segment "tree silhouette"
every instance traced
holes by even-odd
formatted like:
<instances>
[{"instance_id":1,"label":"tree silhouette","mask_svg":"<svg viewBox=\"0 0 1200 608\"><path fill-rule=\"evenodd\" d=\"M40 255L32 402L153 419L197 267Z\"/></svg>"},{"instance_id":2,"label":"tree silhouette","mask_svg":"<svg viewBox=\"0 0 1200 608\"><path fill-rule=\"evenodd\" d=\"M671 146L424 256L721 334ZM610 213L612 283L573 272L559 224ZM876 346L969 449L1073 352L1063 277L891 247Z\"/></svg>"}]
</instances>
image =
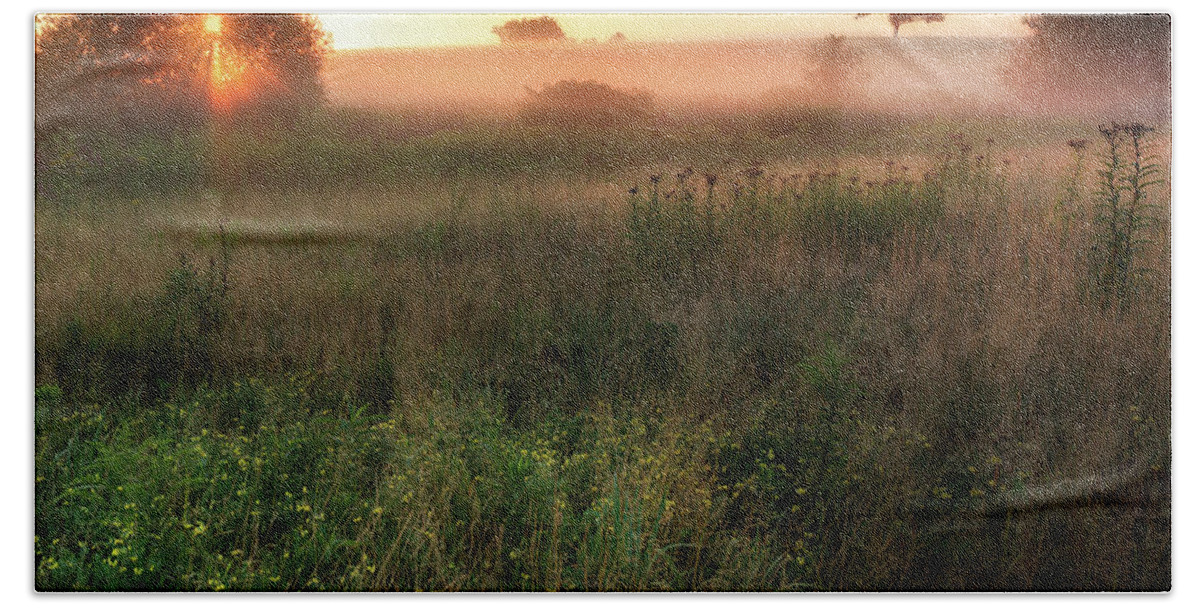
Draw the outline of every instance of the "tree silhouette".
<instances>
[{"instance_id":1,"label":"tree silhouette","mask_svg":"<svg viewBox=\"0 0 1200 608\"><path fill-rule=\"evenodd\" d=\"M1171 24L1169 15L1131 14L1065 15L1032 15L1024 20L1033 33L1024 42L1009 70L1008 78L1024 104L1031 107L1101 111L1144 116L1167 113L1170 105L1171 65Z\"/></svg>"},{"instance_id":2,"label":"tree silhouette","mask_svg":"<svg viewBox=\"0 0 1200 608\"><path fill-rule=\"evenodd\" d=\"M244 81L238 89L243 92L243 102L251 102L272 111L281 108L312 108L322 102L324 93L320 73L328 48L328 38L314 18L306 15L279 14L275 15L242 14L225 16L222 42L245 66Z\"/></svg>"},{"instance_id":3,"label":"tree silhouette","mask_svg":"<svg viewBox=\"0 0 1200 608\"><path fill-rule=\"evenodd\" d=\"M508 21L502 25L493 27L492 31L499 37L502 43L509 44L532 43L565 42L567 37L556 20L548 16L544 16L536 18L514 19Z\"/></svg>"},{"instance_id":4,"label":"tree silhouette","mask_svg":"<svg viewBox=\"0 0 1200 608\"><path fill-rule=\"evenodd\" d=\"M810 53L813 64L810 78L811 82L810 93L812 99L820 105L828 105L839 106L844 104L850 94L863 85L863 76L859 69L862 62L861 51L854 49L844 36L830 34L815 43Z\"/></svg>"},{"instance_id":5,"label":"tree silhouette","mask_svg":"<svg viewBox=\"0 0 1200 608\"><path fill-rule=\"evenodd\" d=\"M314 18L300 15L227 15L214 22L205 14L89 14L39 16L35 47L35 119L40 129L64 123L119 119L152 127L195 123L211 111L214 102L213 71L219 60L239 68L238 95L230 95L224 100L240 108L291 106L312 107L321 101L320 69L327 50L327 39Z\"/></svg>"},{"instance_id":6,"label":"tree silhouette","mask_svg":"<svg viewBox=\"0 0 1200 608\"><path fill-rule=\"evenodd\" d=\"M901 26L919 21L927 23L943 22L946 16L941 13L888 13L889 22L893 28L893 36L897 36Z\"/></svg>"},{"instance_id":7,"label":"tree silhouette","mask_svg":"<svg viewBox=\"0 0 1200 608\"><path fill-rule=\"evenodd\" d=\"M42 17L40 31L35 39L35 115L39 126L77 120L133 114L163 114L162 105L168 104L177 108L176 117L197 109L199 99L182 93L195 90L200 86L204 56L201 50L184 41L199 34L199 30L188 31L192 24L183 16L159 15L65 15Z\"/></svg>"}]
</instances>

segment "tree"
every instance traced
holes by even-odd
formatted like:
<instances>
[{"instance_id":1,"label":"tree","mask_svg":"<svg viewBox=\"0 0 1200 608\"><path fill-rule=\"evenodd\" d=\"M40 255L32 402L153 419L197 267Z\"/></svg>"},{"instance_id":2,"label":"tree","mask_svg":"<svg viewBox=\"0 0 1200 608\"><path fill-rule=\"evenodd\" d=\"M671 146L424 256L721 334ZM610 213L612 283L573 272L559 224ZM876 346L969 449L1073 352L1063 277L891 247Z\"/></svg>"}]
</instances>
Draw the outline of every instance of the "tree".
<instances>
[{"instance_id":1,"label":"tree","mask_svg":"<svg viewBox=\"0 0 1200 608\"><path fill-rule=\"evenodd\" d=\"M233 101L248 102L274 112L281 108L311 108L321 103L324 95L320 74L328 49L328 38L313 16L282 14L277 15L242 14L226 16L221 43L242 67L241 80L233 90L241 95Z\"/></svg>"},{"instance_id":2,"label":"tree","mask_svg":"<svg viewBox=\"0 0 1200 608\"><path fill-rule=\"evenodd\" d=\"M920 22L930 23L941 22L945 21L945 14L941 13L887 13L888 20L893 29L893 37L897 36L901 26L911 23ZM857 13L854 17L858 19L871 16L873 13Z\"/></svg>"},{"instance_id":3,"label":"tree","mask_svg":"<svg viewBox=\"0 0 1200 608\"><path fill-rule=\"evenodd\" d=\"M893 28L893 36L897 36L901 26L920 21L926 23L944 22L945 15L941 13L888 13L889 22Z\"/></svg>"},{"instance_id":4,"label":"tree","mask_svg":"<svg viewBox=\"0 0 1200 608\"><path fill-rule=\"evenodd\" d=\"M1120 114L1109 118L1142 118L1165 115L1170 108L1171 62L1171 24L1169 14L1113 14L1079 15L1031 15L1024 20L1031 33L1016 54L1006 76L1024 105L1045 110L1054 109Z\"/></svg>"},{"instance_id":5,"label":"tree","mask_svg":"<svg viewBox=\"0 0 1200 608\"><path fill-rule=\"evenodd\" d=\"M862 86L864 80L860 68L862 61L861 51L852 47L844 36L830 34L815 43L810 53L813 64L810 77L811 85L810 93L812 100L819 105L842 106L847 102L850 95Z\"/></svg>"},{"instance_id":6,"label":"tree","mask_svg":"<svg viewBox=\"0 0 1200 608\"><path fill-rule=\"evenodd\" d=\"M502 25L493 27L492 31L499 37L502 43L509 44L534 43L561 43L567 40L565 33L555 19L548 16L543 16L536 18L514 19L508 21Z\"/></svg>"},{"instance_id":7,"label":"tree","mask_svg":"<svg viewBox=\"0 0 1200 608\"><path fill-rule=\"evenodd\" d=\"M147 114L163 116L161 104L168 103L177 109L176 118L197 106L195 96L181 95L201 86L202 51L183 41L198 34L198 30L189 32L190 22L182 15L58 15L41 17L35 43L35 117L39 127L83 120Z\"/></svg>"},{"instance_id":8,"label":"tree","mask_svg":"<svg viewBox=\"0 0 1200 608\"><path fill-rule=\"evenodd\" d=\"M327 38L313 17L300 15L92 14L40 16L35 41L35 115L39 129L67 122L120 119L153 127L192 122L203 118L219 104L228 110L281 105L312 107L322 100L319 72L327 50Z\"/></svg>"}]
</instances>

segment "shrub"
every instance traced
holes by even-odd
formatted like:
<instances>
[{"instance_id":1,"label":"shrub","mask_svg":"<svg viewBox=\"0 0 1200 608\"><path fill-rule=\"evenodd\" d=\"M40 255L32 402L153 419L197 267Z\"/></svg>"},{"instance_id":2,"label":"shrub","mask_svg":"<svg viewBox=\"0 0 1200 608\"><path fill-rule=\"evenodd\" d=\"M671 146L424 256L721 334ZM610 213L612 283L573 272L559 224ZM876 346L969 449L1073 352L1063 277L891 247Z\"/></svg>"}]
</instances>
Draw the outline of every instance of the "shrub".
<instances>
[{"instance_id":1,"label":"shrub","mask_svg":"<svg viewBox=\"0 0 1200 608\"><path fill-rule=\"evenodd\" d=\"M521 120L526 124L561 129L606 129L640 123L649 118L653 105L650 93L639 91L623 91L596 81L563 80L539 91L527 90L527 98L520 113Z\"/></svg>"}]
</instances>

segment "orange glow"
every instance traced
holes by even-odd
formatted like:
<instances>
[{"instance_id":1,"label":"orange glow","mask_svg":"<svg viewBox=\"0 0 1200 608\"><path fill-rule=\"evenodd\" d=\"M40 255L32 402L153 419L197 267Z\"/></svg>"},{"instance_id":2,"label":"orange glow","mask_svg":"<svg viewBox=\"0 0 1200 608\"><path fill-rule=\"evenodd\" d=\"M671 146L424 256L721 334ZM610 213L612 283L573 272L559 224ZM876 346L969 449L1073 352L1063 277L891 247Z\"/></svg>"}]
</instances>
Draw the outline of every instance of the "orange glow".
<instances>
[{"instance_id":1,"label":"orange glow","mask_svg":"<svg viewBox=\"0 0 1200 608\"><path fill-rule=\"evenodd\" d=\"M219 15L213 14L206 17L204 23L204 28L207 33L212 34L220 34L222 27L222 17Z\"/></svg>"},{"instance_id":2,"label":"orange glow","mask_svg":"<svg viewBox=\"0 0 1200 608\"><path fill-rule=\"evenodd\" d=\"M214 42L211 54L210 69L210 83L212 94L212 102L219 107L228 107L233 104L240 95L246 92L241 90L246 69L246 64L225 50L219 42Z\"/></svg>"},{"instance_id":3,"label":"orange glow","mask_svg":"<svg viewBox=\"0 0 1200 608\"><path fill-rule=\"evenodd\" d=\"M44 32L51 28L55 27L55 23L63 17L63 14L43 13L35 15L34 21L35 29L35 44L39 42Z\"/></svg>"},{"instance_id":4,"label":"orange glow","mask_svg":"<svg viewBox=\"0 0 1200 608\"><path fill-rule=\"evenodd\" d=\"M212 14L206 16L203 21L203 30L212 38L209 54L209 85L211 96L210 101L215 107L227 109L234 105L238 98L244 95L245 82L246 62L234 54L222 41L223 19L221 15Z\"/></svg>"}]
</instances>

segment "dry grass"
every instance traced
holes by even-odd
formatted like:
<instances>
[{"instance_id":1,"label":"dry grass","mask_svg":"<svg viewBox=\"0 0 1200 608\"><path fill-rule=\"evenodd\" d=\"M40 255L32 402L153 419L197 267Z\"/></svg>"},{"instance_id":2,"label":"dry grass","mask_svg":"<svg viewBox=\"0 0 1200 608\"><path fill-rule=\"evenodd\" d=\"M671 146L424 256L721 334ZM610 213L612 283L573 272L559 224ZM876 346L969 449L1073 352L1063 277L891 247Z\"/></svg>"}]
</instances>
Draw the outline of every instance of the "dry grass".
<instances>
[{"instance_id":1,"label":"dry grass","mask_svg":"<svg viewBox=\"0 0 1200 608\"><path fill-rule=\"evenodd\" d=\"M1011 494L1127 464L1169 468L1170 374L1169 217L1161 211L1140 254L1141 283L1126 308L1103 307L1090 293L1087 255L1094 233L1084 208L1070 224L1051 213L1061 175L1017 170L993 155L977 161L960 138L924 180L890 168L874 178L721 172L711 200L701 174L639 182L635 195L617 182L452 179L283 197L242 192L215 199L62 205L40 202L37 212L38 540L40 588L606 589L1163 588L1169 584L1169 509L1158 498L1115 509L1105 500L981 521L970 514ZM116 549L100 521L113 515L136 528L144 560L156 560L160 574L143 580L92 555ZM132 520L115 483L147 492ZM152 529L180 519L208 523L154 538ZM63 493L82 491L94 473L105 481L83 504ZM152 453L196 473L183 478L146 460ZM187 459L193 447L221 457L204 466ZM1152 193L1162 210L1169 208L1169 185ZM263 460L249 477L239 462ZM295 461L296 442L312 445Z\"/></svg>"}]
</instances>

